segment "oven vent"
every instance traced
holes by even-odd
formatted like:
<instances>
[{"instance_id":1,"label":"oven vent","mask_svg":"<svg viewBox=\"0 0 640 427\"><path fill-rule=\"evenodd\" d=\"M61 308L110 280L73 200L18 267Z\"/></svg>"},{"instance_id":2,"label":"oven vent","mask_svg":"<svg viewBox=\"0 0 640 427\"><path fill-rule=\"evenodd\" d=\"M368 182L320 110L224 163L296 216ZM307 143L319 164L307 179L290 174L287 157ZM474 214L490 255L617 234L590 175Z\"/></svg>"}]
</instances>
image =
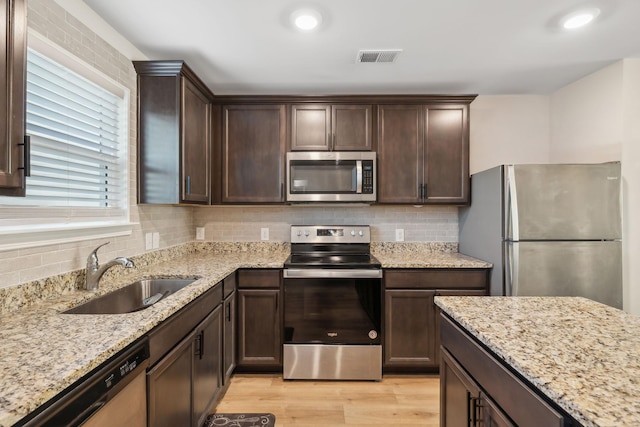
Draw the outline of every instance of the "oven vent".
<instances>
[{"instance_id":1,"label":"oven vent","mask_svg":"<svg viewBox=\"0 0 640 427\"><path fill-rule=\"evenodd\" d=\"M386 49L382 50L360 50L358 53L356 63L390 63L394 62L398 54L402 52L402 49Z\"/></svg>"}]
</instances>

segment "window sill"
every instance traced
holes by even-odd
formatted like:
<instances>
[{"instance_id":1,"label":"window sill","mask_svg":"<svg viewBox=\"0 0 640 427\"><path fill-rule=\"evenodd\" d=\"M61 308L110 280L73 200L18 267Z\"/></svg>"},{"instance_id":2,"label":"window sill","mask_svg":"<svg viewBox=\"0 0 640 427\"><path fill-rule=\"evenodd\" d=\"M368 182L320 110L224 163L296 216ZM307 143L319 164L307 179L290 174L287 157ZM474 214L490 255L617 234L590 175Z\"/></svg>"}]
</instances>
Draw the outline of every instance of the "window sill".
<instances>
[{"instance_id":1,"label":"window sill","mask_svg":"<svg viewBox=\"0 0 640 427\"><path fill-rule=\"evenodd\" d=\"M60 244L103 238L130 235L132 234L132 230L136 223L82 223L58 225L37 226L25 227L0 227L0 234L2 242L0 245L0 252L21 249Z\"/></svg>"}]
</instances>

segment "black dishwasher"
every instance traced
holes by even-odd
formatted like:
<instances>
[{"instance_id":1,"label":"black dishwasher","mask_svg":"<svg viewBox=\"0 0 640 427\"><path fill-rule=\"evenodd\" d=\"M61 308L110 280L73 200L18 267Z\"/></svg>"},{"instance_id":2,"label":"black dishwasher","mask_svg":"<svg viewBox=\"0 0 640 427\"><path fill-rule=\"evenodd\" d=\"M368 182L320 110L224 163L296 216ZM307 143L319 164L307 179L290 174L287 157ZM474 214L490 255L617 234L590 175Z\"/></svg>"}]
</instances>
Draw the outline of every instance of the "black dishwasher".
<instances>
[{"instance_id":1,"label":"black dishwasher","mask_svg":"<svg viewBox=\"0 0 640 427\"><path fill-rule=\"evenodd\" d=\"M28 427L37 426L80 426L123 425L122 422L146 425L146 404L145 371L149 363L149 353L148 338L145 337L130 345L56 396L33 413L15 425ZM121 392L120 400L126 400L129 404L119 405L116 400ZM132 405L131 401L141 401L139 406Z\"/></svg>"}]
</instances>

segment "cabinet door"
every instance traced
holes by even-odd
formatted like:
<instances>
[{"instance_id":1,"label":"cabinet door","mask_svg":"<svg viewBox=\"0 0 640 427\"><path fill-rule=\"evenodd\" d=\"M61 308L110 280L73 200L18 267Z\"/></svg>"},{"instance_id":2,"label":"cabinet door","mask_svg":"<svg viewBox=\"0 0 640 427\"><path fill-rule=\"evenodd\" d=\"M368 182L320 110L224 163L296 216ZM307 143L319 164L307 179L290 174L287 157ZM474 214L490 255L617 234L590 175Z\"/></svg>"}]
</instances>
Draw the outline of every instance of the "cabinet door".
<instances>
[{"instance_id":1,"label":"cabinet door","mask_svg":"<svg viewBox=\"0 0 640 427\"><path fill-rule=\"evenodd\" d=\"M238 289L238 362L238 367L271 368L282 368L282 326L280 302L280 291L271 289Z\"/></svg>"},{"instance_id":2,"label":"cabinet door","mask_svg":"<svg viewBox=\"0 0 640 427\"><path fill-rule=\"evenodd\" d=\"M299 105L292 105L291 110L292 133L291 148L294 151L328 151L331 147L331 106L323 104L303 104Z\"/></svg>"},{"instance_id":3,"label":"cabinet door","mask_svg":"<svg viewBox=\"0 0 640 427\"><path fill-rule=\"evenodd\" d=\"M426 290L385 290L385 325L384 362L385 368L397 367L406 368L424 368L436 366L435 357L434 339L435 329L434 291Z\"/></svg>"},{"instance_id":4,"label":"cabinet door","mask_svg":"<svg viewBox=\"0 0 640 427\"><path fill-rule=\"evenodd\" d=\"M464 427L475 426L481 418L480 409L478 402L480 395L480 390L478 386L475 382L447 351L443 349L441 354L440 373L440 425L443 427Z\"/></svg>"},{"instance_id":5,"label":"cabinet door","mask_svg":"<svg viewBox=\"0 0 640 427\"><path fill-rule=\"evenodd\" d=\"M218 305L198 326L195 331L194 352L193 391L193 406L195 426L202 425L221 387L221 369L222 321L222 306Z\"/></svg>"},{"instance_id":6,"label":"cabinet door","mask_svg":"<svg viewBox=\"0 0 640 427\"><path fill-rule=\"evenodd\" d=\"M286 139L286 114L284 105L226 105L223 110L223 188L222 201L226 203L267 203L284 202L284 170Z\"/></svg>"},{"instance_id":7,"label":"cabinet door","mask_svg":"<svg viewBox=\"0 0 640 427\"><path fill-rule=\"evenodd\" d=\"M190 202L209 203L210 195L210 159L211 137L211 103L203 93L191 82L187 78L182 78L182 124L181 128L182 146L182 175L181 198L183 202Z\"/></svg>"},{"instance_id":8,"label":"cabinet door","mask_svg":"<svg viewBox=\"0 0 640 427\"><path fill-rule=\"evenodd\" d=\"M425 109L425 192L425 203L436 204L464 204L469 202L470 187L469 168L468 106L430 106Z\"/></svg>"},{"instance_id":9,"label":"cabinet door","mask_svg":"<svg viewBox=\"0 0 640 427\"><path fill-rule=\"evenodd\" d=\"M150 370L147 375L149 396L148 407L149 426L158 427L192 426L192 408L191 401L192 391L193 343L194 335L190 334Z\"/></svg>"},{"instance_id":10,"label":"cabinet door","mask_svg":"<svg viewBox=\"0 0 640 427\"><path fill-rule=\"evenodd\" d=\"M223 318L224 326L223 337L224 335L224 342L223 346L224 350L223 361L223 374L222 378L224 386L228 383L230 379L236 364L236 294L235 292L225 299L224 304Z\"/></svg>"},{"instance_id":11,"label":"cabinet door","mask_svg":"<svg viewBox=\"0 0 640 427\"><path fill-rule=\"evenodd\" d=\"M421 203L421 192L423 180L423 141L422 106L380 105L378 113L378 203L405 203L412 204Z\"/></svg>"},{"instance_id":12,"label":"cabinet door","mask_svg":"<svg viewBox=\"0 0 640 427\"><path fill-rule=\"evenodd\" d=\"M501 409L485 394L481 392L480 395L480 404L482 408L482 427L515 427L515 425Z\"/></svg>"},{"instance_id":13,"label":"cabinet door","mask_svg":"<svg viewBox=\"0 0 640 427\"><path fill-rule=\"evenodd\" d=\"M337 151L372 151L372 105L333 105L331 117L332 129L331 139L332 143L332 150Z\"/></svg>"},{"instance_id":14,"label":"cabinet door","mask_svg":"<svg viewBox=\"0 0 640 427\"><path fill-rule=\"evenodd\" d=\"M25 131L25 85L26 63L26 5L24 0L6 0L0 7L0 34L2 42L0 49L0 172L0 195L15 196L24 196L25 187L23 146Z\"/></svg>"}]
</instances>

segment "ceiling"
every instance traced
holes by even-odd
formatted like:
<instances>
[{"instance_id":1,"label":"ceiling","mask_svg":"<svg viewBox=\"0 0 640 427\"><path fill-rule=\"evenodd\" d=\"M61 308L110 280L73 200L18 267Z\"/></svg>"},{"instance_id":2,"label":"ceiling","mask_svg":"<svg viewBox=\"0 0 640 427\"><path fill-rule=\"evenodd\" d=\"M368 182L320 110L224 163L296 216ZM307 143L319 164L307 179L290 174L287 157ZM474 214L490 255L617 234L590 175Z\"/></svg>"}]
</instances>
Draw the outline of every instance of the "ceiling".
<instances>
[{"instance_id":1,"label":"ceiling","mask_svg":"<svg viewBox=\"0 0 640 427\"><path fill-rule=\"evenodd\" d=\"M150 59L184 59L216 95L269 94L331 95L336 94L548 94L615 61L625 58L640 58L640 0L354 0L123 0L86 0L84 1ZM581 6L596 6L602 11L593 25L571 32L560 29L558 22L561 17ZM323 15L321 28L313 32L301 33L293 29L289 17L293 11L304 6L313 7ZM355 63L359 49L403 49L394 63Z\"/></svg>"}]
</instances>

